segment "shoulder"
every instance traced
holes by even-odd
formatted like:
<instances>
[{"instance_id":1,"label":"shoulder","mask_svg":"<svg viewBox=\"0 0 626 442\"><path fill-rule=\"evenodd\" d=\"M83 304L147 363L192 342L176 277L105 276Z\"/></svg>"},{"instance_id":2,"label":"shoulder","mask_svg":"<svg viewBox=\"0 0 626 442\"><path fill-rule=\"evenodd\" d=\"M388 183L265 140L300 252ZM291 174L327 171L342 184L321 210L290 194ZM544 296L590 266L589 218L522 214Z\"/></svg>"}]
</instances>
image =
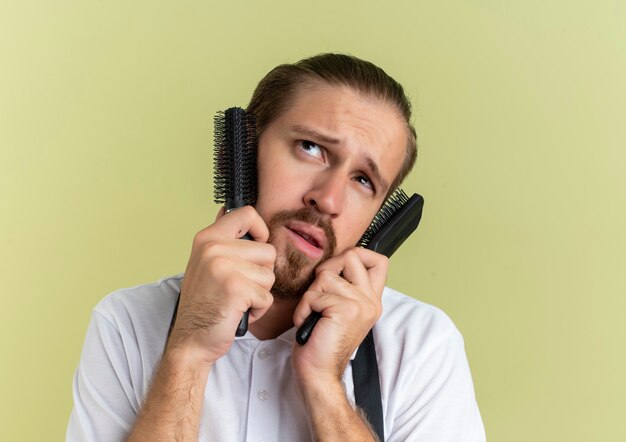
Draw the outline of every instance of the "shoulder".
<instances>
[{"instance_id":1,"label":"shoulder","mask_svg":"<svg viewBox=\"0 0 626 442\"><path fill-rule=\"evenodd\" d=\"M476 402L471 374L466 356L463 338L451 319L441 309L402 294L392 289L386 288L383 295L383 314L374 327L374 334L385 416L385 427L390 435L389 440L458 440L485 441L484 430Z\"/></svg>"},{"instance_id":2,"label":"shoulder","mask_svg":"<svg viewBox=\"0 0 626 442\"><path fill-rule=\"evenodd\" d=\"M120 331L136 331L145 329L147 333L158 331L168 330L174 307L179 294L183 274L164 278L156 282L118 290L108 295L97 304L93 311L94 317L99 317L109 322L116 329Z\"/></svg>"},{"instance_id":3,"label":"shoulder","mask_svg":"<svg viewBox=\"0 0 626 442\"><path fill-rule=\"evenodd\" d=\"M182 277L178 276L163 279L155 283L115 291L101 300L93 310L91 320L86 334L79 365L74 378L74 407L67 434L68 440L122 440L132 426L149 387L149 383L162 354Z\"/></svg>"},{"instance_id":4,"label":"shoulder","mask_svg":"<svg viewBox=\"0 0 626 442\"><path fill-rule=\"evenodd\" d=\"M386 287L383 296L383 314L374 327L374 335L379 366L383 375L394 382L404 381L407 386L416 380L416 376L424 379L428 376L437 374L441 375L454 366L467 366L463 338L451 319L440 309L434 306L417 300Z\"/></svg>"},{"instance_id":5,"label":"shoulder","mask_svg":"<svg viewBox=\"0 0 626 442\"><path fill-rule=\"evenodd\" d=\"M375 332L382 340L392 340L396 343L399 339L413 341L421 347L435 345L451 337L460 337L459 331L447 314L437 307L408 296L386 286L383 295L383 313L376 325Z\"/></svg>"}]
</instances>

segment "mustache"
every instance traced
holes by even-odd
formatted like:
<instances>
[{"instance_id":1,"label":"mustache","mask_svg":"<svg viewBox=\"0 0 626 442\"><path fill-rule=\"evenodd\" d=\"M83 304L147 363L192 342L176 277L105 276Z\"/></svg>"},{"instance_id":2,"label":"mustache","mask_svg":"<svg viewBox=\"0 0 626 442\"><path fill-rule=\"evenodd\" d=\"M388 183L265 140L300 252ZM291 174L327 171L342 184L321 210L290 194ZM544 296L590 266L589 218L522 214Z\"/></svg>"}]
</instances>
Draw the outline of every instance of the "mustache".
<instances>
[{"instance_id":1,"label":"mustache","mask_svg":"<svg viewBox=\"0 0 626 442\"><path fill-rule=\"evenodd\" d=\"M336 247L336 235L333 226L327 218L315 210L307 207L295 210L286 210L279 212L272 217L269 224L270 232L273 227L284 224L289 221L298 221L313 225L322 229L326 237L325 252L325 256L328 257L332 256Z\"/></svg>"}]
</instances>

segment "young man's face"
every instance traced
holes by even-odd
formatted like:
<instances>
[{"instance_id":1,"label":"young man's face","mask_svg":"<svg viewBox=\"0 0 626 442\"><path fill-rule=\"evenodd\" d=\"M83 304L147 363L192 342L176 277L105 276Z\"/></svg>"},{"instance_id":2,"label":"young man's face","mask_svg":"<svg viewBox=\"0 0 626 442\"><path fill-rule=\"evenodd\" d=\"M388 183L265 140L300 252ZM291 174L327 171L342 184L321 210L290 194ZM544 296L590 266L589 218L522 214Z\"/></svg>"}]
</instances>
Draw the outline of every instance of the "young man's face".
<instances>
[{"instance_id":1,"label":"young man's face","mask_svg":"<svg viewBox=\"0 0 626 442\"><path fill-rule=\"evenodd\" d=\"M349 88L318 83L299 91L286 111L267 127L259 141L258 170L258 198L255 207L270 228L270 241L277 249L275 296L279 298L298 298L311 282L314 269L321 261L355 246L379 208L399 171L406 152L407 134L406 125L397 110L388 103L356 92Z\"/></svg>"}]
</instances>

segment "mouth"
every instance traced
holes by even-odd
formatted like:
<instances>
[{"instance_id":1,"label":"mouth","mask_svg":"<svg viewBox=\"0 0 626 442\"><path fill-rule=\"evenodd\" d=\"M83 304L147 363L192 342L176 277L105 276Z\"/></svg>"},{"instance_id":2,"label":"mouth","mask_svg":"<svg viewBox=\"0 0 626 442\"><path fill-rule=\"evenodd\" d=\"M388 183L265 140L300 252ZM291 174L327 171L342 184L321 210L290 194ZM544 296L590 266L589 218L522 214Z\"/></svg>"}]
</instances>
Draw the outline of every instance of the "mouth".
<instances>
[{"instance_id":1,"label":"mouth","mask_svg":"<svg viewBox=\"0 0 626 442\"><path fill-rule=\"evenodd\" d=\"M289 222L285 227L290 238L298 250L310 258L315 260L319 259L323 255L326 242L326 238L324 232L319 228L309 224L301 222Z\"/></svg>"}]
</instances>

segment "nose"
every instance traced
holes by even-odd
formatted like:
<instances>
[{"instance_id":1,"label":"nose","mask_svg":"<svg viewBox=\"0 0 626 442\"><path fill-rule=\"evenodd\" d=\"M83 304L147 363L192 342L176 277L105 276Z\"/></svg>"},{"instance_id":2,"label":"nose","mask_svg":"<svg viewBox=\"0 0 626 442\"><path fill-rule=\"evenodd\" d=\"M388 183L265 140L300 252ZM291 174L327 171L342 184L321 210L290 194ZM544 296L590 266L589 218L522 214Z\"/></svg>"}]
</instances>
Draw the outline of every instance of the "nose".
<instances>
[{"instance_id":1,"label":"nose","mask_svg":"<svg viewBox=\"0 0 626 442\"><path fill-rule=\"evenodd\" d=\"M335 218L341 214L344 208L346 202L347 180L345 176L339 171L328 170L316 179L309 190L304 194L304 202L307 207L313 207L321 213L329 215L331 218Z\"/></svg>"}]
</instances>

